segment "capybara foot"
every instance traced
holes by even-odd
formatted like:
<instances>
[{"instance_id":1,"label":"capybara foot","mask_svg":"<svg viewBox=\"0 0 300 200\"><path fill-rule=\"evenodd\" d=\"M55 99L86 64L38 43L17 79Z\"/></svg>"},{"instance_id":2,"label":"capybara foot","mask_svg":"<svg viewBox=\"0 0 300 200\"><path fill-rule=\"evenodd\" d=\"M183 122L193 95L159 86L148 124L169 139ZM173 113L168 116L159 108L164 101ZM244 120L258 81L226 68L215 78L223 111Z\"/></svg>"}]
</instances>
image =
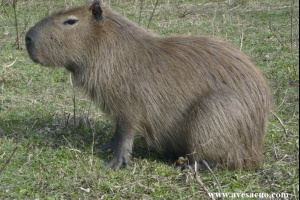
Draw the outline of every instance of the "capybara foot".
<instances>
[{"instance_id":1,"label":"capybara foot","mask_svg":"<svg viewBox=\"0 0 300 200\"><path fill-rule=\"evenodd\" d=\"M127 153L124 152L119 155L114 155L114 157L112 159L108 160L105 167L108 168L115 170L119 170L122 167L128 168L130 163L130 155L131 154Z\"/></svg>"}]
</instances>

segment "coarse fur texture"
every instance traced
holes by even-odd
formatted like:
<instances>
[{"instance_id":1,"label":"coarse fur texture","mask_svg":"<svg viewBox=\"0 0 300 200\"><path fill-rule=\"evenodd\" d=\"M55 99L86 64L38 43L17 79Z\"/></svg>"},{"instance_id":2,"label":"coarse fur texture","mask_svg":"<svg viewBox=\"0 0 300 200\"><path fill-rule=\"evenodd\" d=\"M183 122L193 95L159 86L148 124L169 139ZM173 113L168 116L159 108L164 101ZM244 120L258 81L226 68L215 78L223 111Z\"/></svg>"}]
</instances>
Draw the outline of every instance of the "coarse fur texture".
<instances>
[{"instance_id":1,"label":"coarse fur texture","mask_svg":"<svg viewBox=\"0 0 300 200\"><path fill-rule=\"evenodd\" d=\"M263 159L263 143L267 125L270 108L270 95L267 83L259 71L252 63L248 57L227 43L208 37L182 36L159 36L141 27L115 12L108 7L101 5L99 1L95 1L91 4L72 8L52 15L42 20L29 30L26 36L26 44L28 52L32 60L45 66L63 66L72 73L75 81L83 90L116 125L115 133L109 145L114 149L114 156L108 163L108 167L118 169L123 165L128 166L132 149L134 137L140 135L144 137L149 145L157 151L169 156L176 157L187 155L191 164L197 161L205 160L210 163L219 163L230 169L248 169L257 167Z\"/></svg>"}]
</instances>

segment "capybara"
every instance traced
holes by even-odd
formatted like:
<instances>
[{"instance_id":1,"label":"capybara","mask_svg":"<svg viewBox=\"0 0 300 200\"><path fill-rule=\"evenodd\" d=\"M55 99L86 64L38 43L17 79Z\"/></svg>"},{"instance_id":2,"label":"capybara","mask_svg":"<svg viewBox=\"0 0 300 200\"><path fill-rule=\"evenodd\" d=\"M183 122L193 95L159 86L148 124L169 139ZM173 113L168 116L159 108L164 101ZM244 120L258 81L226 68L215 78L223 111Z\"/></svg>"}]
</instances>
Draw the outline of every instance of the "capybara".
<instances>
[{"instance_id":1,"label":"capybara","mask_svg":"<svg viewBox=\"0 0 300 200\"><path fill-rule=\"evenodd\" d=\"M62 66L72 73L75 82L115 124L115 132L109 144L103 147L111 147L114 152L113 157L107 163L107 167L114 169L129 165L134 140L135 136L142 136L153 149L165 156L171 158L182 156L187 156L190 164L204 160L208 163L216 163L229 169L249 169L257 167L263 159L263 144L270 108L270 95L267 83L259 71L252 63L248 57L232 46L222 41L208 37L196 36L161 36L143 28L95 0L91 3L59 12L43 19L31 28L27 33L25 38L27 50L31 59L44 66Z\"/></svg>"}]
</instances>

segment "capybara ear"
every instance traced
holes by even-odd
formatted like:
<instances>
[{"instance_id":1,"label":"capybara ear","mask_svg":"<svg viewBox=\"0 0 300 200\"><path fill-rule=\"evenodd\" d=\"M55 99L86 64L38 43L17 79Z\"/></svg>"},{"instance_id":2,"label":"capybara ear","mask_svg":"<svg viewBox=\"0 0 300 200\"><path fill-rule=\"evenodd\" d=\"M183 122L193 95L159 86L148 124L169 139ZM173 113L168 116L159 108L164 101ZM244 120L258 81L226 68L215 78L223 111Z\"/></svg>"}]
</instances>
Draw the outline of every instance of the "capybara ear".
<instances>
[{"instance_id":1,"label":"capybara ear","mask_svg":"<svg viewBox=\"0 0 300 200\"><path fill-rule=\"evenodd\" d=\"M93 0L92 5L90 8L90 10L95 18L96 19L98 20L102 18L102 10L100 4L100 0Z\"/></svg>"}]
</instances>

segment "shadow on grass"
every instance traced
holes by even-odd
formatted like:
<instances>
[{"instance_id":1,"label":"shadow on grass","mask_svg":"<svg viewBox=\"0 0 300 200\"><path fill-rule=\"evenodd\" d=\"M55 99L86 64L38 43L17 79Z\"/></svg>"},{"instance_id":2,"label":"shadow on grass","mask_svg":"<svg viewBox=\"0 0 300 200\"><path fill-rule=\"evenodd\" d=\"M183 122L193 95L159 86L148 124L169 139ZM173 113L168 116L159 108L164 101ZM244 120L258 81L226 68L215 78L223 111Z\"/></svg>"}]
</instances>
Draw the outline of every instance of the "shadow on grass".
<instances>
[{"instance_id":1,"label":"shadow on grass","mask_svg":"<svg viewBox=\"0 0 300 200\"><path fill-rule=\"evenodd\" d=\"M13 119L8 119L0 120L0 137L4 137L12 139L17 143L27 144L33 148L59 148L63 146L72 149L90 153L92 148L102 160L106 161L110 157L112 156L112 152L102 152L99 148L100 145L108 143L114 131L114 127L110 122L105 120L95 121L91 119L86 115L80 115L75 118L69 114L64 114L66 115L56 116L46 115L39 118ZM134 146L132 154L132 157L140 159L149 159L153 160L157 159L170 165L172 165L177 158L170 157L158 153L152 149L149 148L146 142L143 138L136 138L134 142Z\"/></svg>"}]
</instances>

